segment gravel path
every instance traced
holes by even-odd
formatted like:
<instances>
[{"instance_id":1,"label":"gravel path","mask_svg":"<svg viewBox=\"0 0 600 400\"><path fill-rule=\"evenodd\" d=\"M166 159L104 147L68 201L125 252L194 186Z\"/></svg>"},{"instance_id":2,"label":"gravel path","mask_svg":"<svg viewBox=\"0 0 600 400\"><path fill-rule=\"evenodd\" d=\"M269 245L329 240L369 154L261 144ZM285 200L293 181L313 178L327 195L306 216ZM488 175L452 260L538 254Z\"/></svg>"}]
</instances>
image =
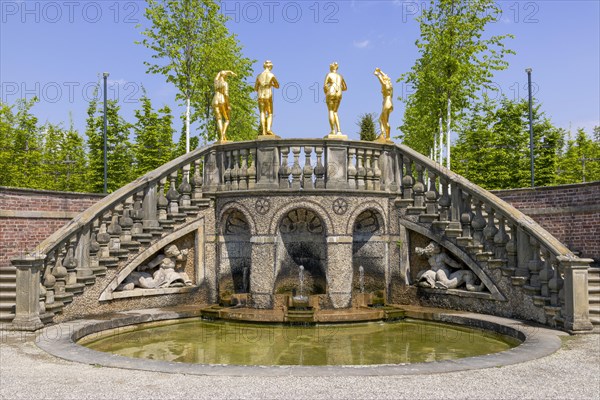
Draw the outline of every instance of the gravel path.
<instances>
[{"instance_id":1,"label":"gravel path","mask_svg":"<svg viewBox=\"0 0 600 400\"><path fill-rule=\"evenodd\" d=\"M563 346L559 351L547 357L515 365L481 370L429 375L386 377L219 377L180 375L91 366L62 360L48 354L36 346L32 335L10 332L0 332L0 399L7 399L187 399L328 399L460 399L600 399L600 334L563 337Z\"/></svg>"}]
</instances>

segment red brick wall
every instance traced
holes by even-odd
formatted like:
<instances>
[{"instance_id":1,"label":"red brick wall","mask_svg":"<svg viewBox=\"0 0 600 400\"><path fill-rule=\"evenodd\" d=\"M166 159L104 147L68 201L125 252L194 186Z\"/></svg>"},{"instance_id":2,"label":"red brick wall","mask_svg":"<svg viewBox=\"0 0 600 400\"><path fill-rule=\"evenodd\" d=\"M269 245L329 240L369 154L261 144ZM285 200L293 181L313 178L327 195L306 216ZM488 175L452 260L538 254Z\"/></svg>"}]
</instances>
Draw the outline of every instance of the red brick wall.
<instances>
[{"instance_id":1,"label":"red brick wall","mask_svg":"<svg viewBox=\"0 0 600 400\"><path fill-rule=\"evenodd\" d=\"M74 216L83 211L101 199L103 195L96 194L70 193L0 187L0 267L10 265L10 259L20 254L30 252L48 236L71 220Z\"/></svg>"},{"instance_id":2,"label":"red brick wall","mask_svg":"<svg viewBox=\"0 0 600 400\"><path fill-rule=\"evenodd\" d=\"M538 223L580 256L595 259L597 266L600 262L600 181L588 183L547 187L493 191L496 195L531 217Z\"/></svg>"}]
</instances>

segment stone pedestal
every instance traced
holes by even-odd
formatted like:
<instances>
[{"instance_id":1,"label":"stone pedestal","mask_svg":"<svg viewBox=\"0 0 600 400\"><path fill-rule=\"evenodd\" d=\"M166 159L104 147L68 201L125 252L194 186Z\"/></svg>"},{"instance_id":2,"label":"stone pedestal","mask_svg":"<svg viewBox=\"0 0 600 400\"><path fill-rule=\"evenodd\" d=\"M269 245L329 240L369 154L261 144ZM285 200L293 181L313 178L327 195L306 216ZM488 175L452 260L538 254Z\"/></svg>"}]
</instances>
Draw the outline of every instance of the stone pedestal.
<instances>
[{"instance_id":1,"label":"stone pedestal","mask_svg":"<svg viewBox=\"0 0 600 400\"><path fill-rule=\"evenodd\" d=\"M220 179L221 177L218 159L216 151L214 149L204 156L203 175L204 180L203 185L204 190L208 192L213 192L217 191L220 184L222 183Z\"/></svg>"},{"instance_id":2,"label":"stone pedestal","mask_svg":"<svg viewBox=\"0 0 600 400\"><path fill-rule=\"evenodd\" d=\"M44 258L39 258L27 256L25 259L12 260L12 264L16 267L16 309L14 318L12 324L15 330L33 331L40 329L43 325L40 319L40 307L39 303L40 291L40 272L44 265Z\"/></svg>"},{"instance_id":3,"label":"stone pedestal","mask_svg":"<svg viewBox=\"0 0 600 400\"><path fill-rule=\"evenodd\" d=\"M327 281L328 287L327 292L334 308L347 308L351 306L352 290L352 279L353 275L352 264L352 236L329 236L327 239Z\"/></svg>"},{"instance_id":4,"label":"stone pedestal","mask_svg":"<svg viewBox=\"0 0 600 400\"><path fill-rule=\"evenodd\" d=\"M257 175L256 189L279 189L278 176L278 172L280 165L279 149L275 146L265 146L257 149L257 156L256 165Z\"/></svg>"},{"instance_id":5,"label":"stone pedestal","mask_svg":"<svg viewBox=\"0 0 600 400\"><path fill-rule=\"evenodd\" d=\"M564 270L564 284L565 302L563 312L564 322L564 326L567 330L575 332L592 330L593 328L589 318L588 269L590 263L594 261L590 259L570 258L559 256L558 260L560 264L560 268Z\"/></svg>"},{"instance_id":6,"label":"stone pedestal","mask_svg":"<svg viewBox=\"0 0 600 400\"><path fill-rule=\"evenodd\" d=\"M269 309L273 307L273 290L275 279L275 267L276 241L274 236L255 236L251 239L252 245L251 255L252 259L252 269L250 275L250 293L251 295L250 306L256 308L265 309Z\"/></svg>"}]
</instances>

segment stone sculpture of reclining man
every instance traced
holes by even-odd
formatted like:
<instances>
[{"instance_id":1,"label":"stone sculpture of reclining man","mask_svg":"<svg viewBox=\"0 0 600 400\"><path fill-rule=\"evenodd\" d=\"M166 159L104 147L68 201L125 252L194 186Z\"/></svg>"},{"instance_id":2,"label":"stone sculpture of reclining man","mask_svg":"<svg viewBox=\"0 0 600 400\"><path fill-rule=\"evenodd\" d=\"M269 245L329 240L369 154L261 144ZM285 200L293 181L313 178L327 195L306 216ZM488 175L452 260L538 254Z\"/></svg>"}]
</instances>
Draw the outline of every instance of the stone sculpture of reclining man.
<instances>
[{"instance_id":1,"label":"stone sculpture of reclining man","mask_svg":"<svg viewBox=\"0 0 600 400\"><path fill-rule=\"evenodd\" d=\"M188 250L180 251L176 245L171 245L165 248L164 253L156 257L146 265L138 267L138 271L133 271L121 284L117 289L118 291L131 290L136 287L148 289L182 286L191 286L192 282L185 272L179 272L175 270L176 264L184 262L187 258ZM151 271L158 267L153 273L145 271Z\"/></svg>"},{"instance_id":2,"label":"stone sculpture of reclining man","mask_svg":"<svg viewBox=\"0 0 600 400\"><path fill-rule=\"evenodd\" d=\"M415 250L419 255L428 257L428 262L431 268L420 272L417 276L417 286L442 289L453 289L465 284L467 290L476 292L480 291L484 288L484 284L475 285L475 276L472 271L464 269L455 261L442 251L438 243L432 241L429 245L424 248L416 247ZM451 273L450 268L458 270Z\"/></svg>"}]
</instances>

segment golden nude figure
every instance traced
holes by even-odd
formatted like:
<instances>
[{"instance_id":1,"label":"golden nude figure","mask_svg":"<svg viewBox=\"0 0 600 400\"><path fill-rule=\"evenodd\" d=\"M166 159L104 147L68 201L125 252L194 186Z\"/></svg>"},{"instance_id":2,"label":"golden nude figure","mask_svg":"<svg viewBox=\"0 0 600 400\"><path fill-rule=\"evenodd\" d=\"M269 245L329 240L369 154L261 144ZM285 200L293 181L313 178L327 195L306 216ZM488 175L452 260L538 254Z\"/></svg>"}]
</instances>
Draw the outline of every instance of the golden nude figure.
<instances>
[{"instance_id":1,"label":"golden nude figure","mask_svg":"<svg viewBox=\"0 0 600 400\"><path fill-rule=\"evenodd\" d=\"M378 68L375 68L374 74L379 80L381 84L381 90L383 98L382 111L379 119L380 127L380 136L375 140L385 142L391 142L390 133L389 115L393 110L392 95L393 97L393 87L390 77Z\"/></svg>"},{"instance_id":2,"label":"golden nude figure","mask_svg":"<svg viewBox=\"0 0 600 400\"><path fill-rule=\"evenodd\" d=\"M271 71L273 67L272 61L268 60L263 63L264 71L257 76L255 84L255 89L258 94L258 101L262 131L262 136L275 136L272 131L273 109L273 92L272 88L279 88L279 83L273 73Z\"/></svg>"},{"instance_id":3,"label":"golden nude figure","mask_svg":"<svg viewBox=\"0 0 600 400\"><path fill-rule=\"evenodd\" d=\"M214 85L215 93L212 102L212 106L217 123L219 134L219 142L227 142L226 136L226 132L229 125L230 119L231 106L229 100L228 83L226 78L230 76L237 76L234 72L227 70L219 71L214 80Z\"/></svg>"},{"instance_id":4,"label":"golden nude figure","mask_svg":"<svg viewBox=\"0 0 600 400\"><path fill-rule=\"evenodd\" d=\"M339 106L342 98L342 92L347 90L347 86L343 76L337 73L338 67L338 62L333 62L330 66L330 71L326 76L323 88L326 96L326 103L328 108L331 131L328 137L337 136L343 137L341 131L338 113Z\"/></svg>"}]
</instances>

